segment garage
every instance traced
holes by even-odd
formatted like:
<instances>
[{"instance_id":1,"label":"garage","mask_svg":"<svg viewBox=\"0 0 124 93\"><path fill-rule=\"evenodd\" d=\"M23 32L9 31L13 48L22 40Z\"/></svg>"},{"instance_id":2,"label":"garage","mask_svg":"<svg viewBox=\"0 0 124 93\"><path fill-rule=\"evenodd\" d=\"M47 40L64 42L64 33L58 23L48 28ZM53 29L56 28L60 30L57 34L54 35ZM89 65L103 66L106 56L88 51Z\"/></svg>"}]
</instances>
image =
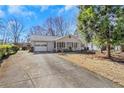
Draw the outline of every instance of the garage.
<instances>
[{"instance_id":1,"label":"garage","mask_svg":"<svg viewBox=\"0 0 124 93\"><path fill-rule=\"evenodd\" d=\"M45 42L44 44L43 42L41 43L35 44L34 49L35 52L43 52L47 51L47 43Z\"/></svg>"}]
</instances>

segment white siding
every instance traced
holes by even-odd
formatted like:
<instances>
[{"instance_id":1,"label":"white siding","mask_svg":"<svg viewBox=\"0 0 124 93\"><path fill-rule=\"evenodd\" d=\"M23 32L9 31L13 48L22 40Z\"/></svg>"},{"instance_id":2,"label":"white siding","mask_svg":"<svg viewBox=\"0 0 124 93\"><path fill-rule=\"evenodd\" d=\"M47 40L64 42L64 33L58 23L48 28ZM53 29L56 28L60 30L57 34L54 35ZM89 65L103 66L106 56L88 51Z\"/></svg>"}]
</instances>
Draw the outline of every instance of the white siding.
<instances>
[{"instance_id":1,"label":"white siding","mask_svg":"<svg viewBox=\"0 0 124 93\"><path fill-rule=\"evenodd\" d=\"M48 51L53 51L54 49L54 42L50 42L46 43L48 44Z\"/></svg>"}]
</instances>

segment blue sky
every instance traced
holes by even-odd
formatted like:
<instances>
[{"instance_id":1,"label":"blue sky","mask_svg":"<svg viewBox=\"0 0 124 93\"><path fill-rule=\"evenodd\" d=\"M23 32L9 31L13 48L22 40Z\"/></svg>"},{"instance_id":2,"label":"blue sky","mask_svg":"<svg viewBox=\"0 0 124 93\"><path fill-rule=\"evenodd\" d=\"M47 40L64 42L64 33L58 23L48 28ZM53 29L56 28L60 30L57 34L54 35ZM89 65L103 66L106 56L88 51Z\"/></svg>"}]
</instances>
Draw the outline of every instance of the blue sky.
<instances>
[{"instance_id":1,"label":"blue sky","mask_svg":"<svg viewBox=\"0 0 124 93\"><path fill-rule=\"evenodd\" d=\"M62 5L52 6L42 6L34 5L32 6L0 6L0 18L4 18L2 19L7 20L12 17L13 17L17 18L24 23L26 31L26 33L28 32L30 27L36 25L42 25L43 22L49 17L59 16L63 16L65 19L66 20L75 20L76 22L76 19L75 19L78 13L78 9L74 6L66 6ZM75 30L76 25L72 27L74 28Z\"/></svg>"}]
</instances>

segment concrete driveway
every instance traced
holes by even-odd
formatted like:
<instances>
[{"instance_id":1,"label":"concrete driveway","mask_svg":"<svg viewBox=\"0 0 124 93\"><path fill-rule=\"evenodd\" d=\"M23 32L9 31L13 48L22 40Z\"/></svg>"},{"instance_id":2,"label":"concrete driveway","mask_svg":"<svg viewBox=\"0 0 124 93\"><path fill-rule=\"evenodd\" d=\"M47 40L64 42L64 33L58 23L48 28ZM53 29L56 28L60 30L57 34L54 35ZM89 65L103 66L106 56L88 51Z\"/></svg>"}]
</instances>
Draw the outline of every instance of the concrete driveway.
<instances>
[{"instance_id":1,"label":"concrete driveway","mask_svg":"<svg viewBox=\"0 0 124 93\"><path fill-rule=\"evenodd\" d=\"M58 55L54 54L35 54L22 51L21 51L17 53L17 54L10 57L3 63L2 64L0 68L0 87L12 87L10 88L17 87L21 87L25 88L30 87L36 88L35 87L39 88L38 87L44 88L42 87L50 88L48 87L56 88L60 87L70 88L68 87L75 88L79 87L77 88L83 87L81 88L90 87L120 87L120 86L104 78L89 71L74 64L70 62L68 62L56 56Z\"/></svg>"}]
</instances>

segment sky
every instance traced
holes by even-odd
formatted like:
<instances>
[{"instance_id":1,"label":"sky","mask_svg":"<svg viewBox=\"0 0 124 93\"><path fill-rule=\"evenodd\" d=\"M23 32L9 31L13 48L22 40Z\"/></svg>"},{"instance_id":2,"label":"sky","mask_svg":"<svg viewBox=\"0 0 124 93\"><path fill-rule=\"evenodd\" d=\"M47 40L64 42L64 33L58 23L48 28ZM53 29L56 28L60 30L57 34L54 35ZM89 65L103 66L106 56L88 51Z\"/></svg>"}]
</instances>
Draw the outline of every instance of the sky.
<instances>
[{"instance_id":1,"label":"sky","mask_svg":"<svg viewBox=\"0 0 124 93\"><path fill-rule=\"evenodd\" d=\"M49 17L59 16L63 16L65 19L66 20L77 20L75 19L78 13L78 10L76 6L73 6L69 5L71 6L58 5L54 6L50 5L51 6L47 5L41 6L37 5L27 6L29 5L24 6L20 5L22 6L0 6L0 18L5 19L3 20L8 20L9 18L14 17L18 19L22 22L23 22L24 25L26 30L25 29L25 34L28 33L29 30L31 26L40 25L42 25L45 20ZM75 26L73 26L74 31L76 27L76 23Z\"/></svg>"}]
</instances>

